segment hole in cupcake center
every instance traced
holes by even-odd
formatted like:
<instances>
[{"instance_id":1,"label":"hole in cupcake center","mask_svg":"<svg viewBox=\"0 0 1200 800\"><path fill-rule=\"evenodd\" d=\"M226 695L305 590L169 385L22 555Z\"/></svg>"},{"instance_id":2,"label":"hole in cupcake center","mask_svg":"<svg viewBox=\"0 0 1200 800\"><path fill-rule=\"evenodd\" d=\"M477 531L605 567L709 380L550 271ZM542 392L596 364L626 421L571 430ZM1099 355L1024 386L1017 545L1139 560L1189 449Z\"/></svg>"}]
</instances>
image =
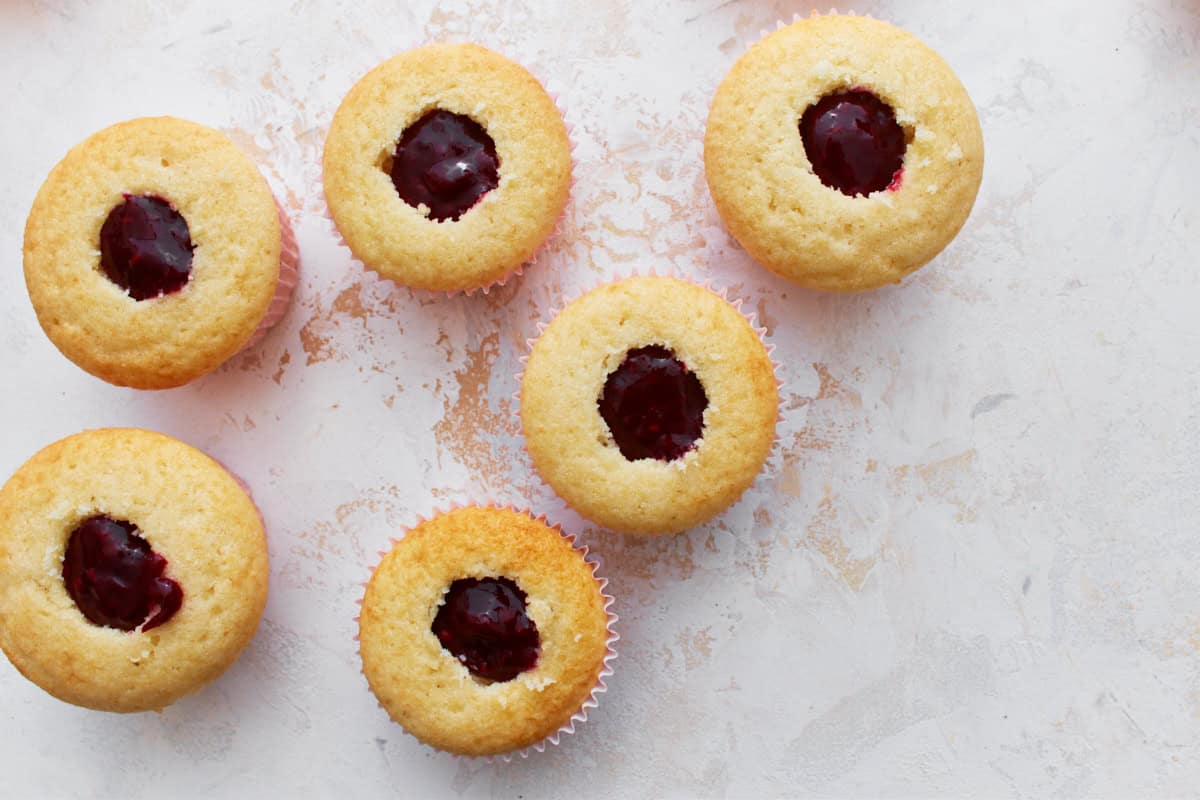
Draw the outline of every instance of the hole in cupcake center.
<instances>
[{"instance_id":1,"label":"hole in cupcake center","mask_svg":"<svg viewBox=\"0 0 1200 800\"><path fill-rule=\"evenodd\" d=\"M194 247L187 222L166 199L153 195L135 196L125 194L123 202L112 209L101 227L100 238L101 267L108 278L128 292L131 297L140 301L176 292L188 282L191 273Z\"/></svg>"},{"instance_id":2,"label":"hole in cupcake center","mask_svg":"<svg viewBox=\"0 0 1200 800\"><path fill-rule=\"evenodd\" d=\"M179 584L165 575L167 560L154 551L146 540L137 534L136 525L98 514L85 520L70 535L64 555L62 575L68 593L84 616L94 624L130 631L141 626L144 632L166 622L182 607L183 593Z\"/></svg>"},{"instance_id":3,"label":"hole in cupcake center","mask_svg":"<svg viewBox=\"0 0 1200 800\"><path fill-rule=\"evenodd\" d=\"M806 110L800 120L799 127L805 151L816 175L824 185L834 188L849 196L866 195L887 189L898 189L902 177L903 159L907 145L906 130L897 122L893 108L868 90L856 88L827 95Z\"/></svg>"},{"instance_id":4,"label":"hole in cupcake center","mask_svg":"<svg viewBox=\"0 0 1200 800\"><path fill-rule=\"evenodd\" d=\"M665 346L651 345L629 351L620 366L607 377L599 403L599 411L622 455L629 461L650 458L669 462L680 458L694 447L703 434L703 414L708 405L708 398L697 376Z\"/></svg>"},{"instance_id":5,"label":"hole in cupcake center","mask_svg":"<svg viewBox=\"0 0 1200 800\"><path fill-rule=\"evenodd\" d=\"M494 682L506 682L535 667L540 650L540 637L535 622L526 614L526 595L514 581L505 577L456 579L451 585L433 621L432 631L444 648L463 664L475 677Z\"/></svg>"},{"instance_id":6,"label":"hole in cupcake center","mask_svg":"<svg viewBox=\"0 0 1200 800\"><path fill-rule=\"evenodd\" d=\"M429 217L437 221L457 220L477 203L485 194L499 186L499 161L494 142L485 129L469 117L443 110L436 109L427 113L403 132L392 155L389 173L399 195L409 206L429 208Z\"/></svg>"}]
</instances>

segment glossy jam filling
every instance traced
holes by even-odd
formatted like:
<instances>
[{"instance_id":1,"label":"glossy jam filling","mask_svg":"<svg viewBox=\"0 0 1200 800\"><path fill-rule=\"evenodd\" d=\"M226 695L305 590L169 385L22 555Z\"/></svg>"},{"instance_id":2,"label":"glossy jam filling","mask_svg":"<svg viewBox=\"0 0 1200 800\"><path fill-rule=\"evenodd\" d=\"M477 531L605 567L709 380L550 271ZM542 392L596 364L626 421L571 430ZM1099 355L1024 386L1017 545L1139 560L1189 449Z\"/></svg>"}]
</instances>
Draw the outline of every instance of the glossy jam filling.
<instances>
[{"instance_id":1,"label":"glossy jam filling","mask_svg":"<svg viewBox=\"0 0 1200 800\"><path fill-rule=\"evenodd\" d=\"M457 220L499 183L499 161L494 142L483 127L469 117L442 110L434 110L427 113L403 132L392 155L390 176L399 195L409 206L429 208L429 217L437 221Z\"/></svg>"},{"instance_id":2,"label":"glossy jam filling","mask_svg":"<svg viewBox=\"0 0 1200 800\"><path fill-rule=\"evenodd\" d=\"M494 682L506 682L535 667L540 651L540 638L536 624L526 613L526 595L513 580L503 577L491 577L480 579L459 579L452 583L434 620L432 630L444 648L462 663L475 677Z\"/></svg>"},{"instance_id":3,"label":"glossy jam filling","mask_svg":"<svg viewBox=\"0 0 1200 800\"><path fill-rule=\"evenodd\" d=\"M182 607L183 595L180 585L164 575L167 560L155 552L132 524L99 515L84 520L70 535L64 555L62 575L67 591L85 617L94 624L129 631L136 629L149 630L165 623Z\"/></svg>"},{"instance_id":4,"label":"glossy jam filling","mask_svg":"<svg viewBox=\"0 0 1200 800\"><path fill-rule=\"evenodd\" d=\"M112 209L102 226L100 234L101 267L107 277L125 290L135 299L140 301L179 291L188 281L191 273L194 249L187 222L166 199L153 195L137 196L125 194L123 202Z\"/></svg>"},{"instance_id":5,"label":"glossy jam filling","mask_svg":"<svg viewBox=\"0 0 1200 800\"><path fill-rule=\"evenodd\" d=\"M623 456L630 461L649 458L670 461L680 458L693 447L703 434L703 414L708 405L708 398L697 376L666 347L651 345L629 351L620 366L607 377L599 403L599 410Z\"/></svg>"},{"instance_id":6,"label":"glossy jam filling","mask_svg":"<svg viewBox=\"0 0 1200 800\"><path fill-rule=\"evenodd\" d=\"M906 132L896 119L893 109L872 93L863 89L851 89L826 96L806 110L799 125L804 148L815 173L824 185L834 188L849 196L867 195L879 191L899 188L907 143Z\"/></svg>"}]
</instances>

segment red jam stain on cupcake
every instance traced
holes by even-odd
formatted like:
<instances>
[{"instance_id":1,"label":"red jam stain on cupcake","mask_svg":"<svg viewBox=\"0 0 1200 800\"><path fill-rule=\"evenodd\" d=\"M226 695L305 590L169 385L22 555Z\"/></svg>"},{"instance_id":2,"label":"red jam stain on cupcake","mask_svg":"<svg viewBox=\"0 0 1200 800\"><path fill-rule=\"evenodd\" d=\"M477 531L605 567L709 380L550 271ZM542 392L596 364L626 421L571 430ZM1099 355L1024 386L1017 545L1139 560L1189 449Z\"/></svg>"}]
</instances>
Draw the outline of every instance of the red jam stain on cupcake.
<instances>
[{"instance_id":1,"label":"red jam stain on cupcake","mask_svg":"<svg viewBox=\"0 0 1200 800\"><path fill-rule=\"evenodd\" d=\"M100 235L101 267L108 278L124 289L136 300L146 300L179 291L188 281L191 273L194 247L187 222L166 199L153 195L133 196L126 194L123 203L113 208L103 224Z\"/></svg>"},{"instance_id":2,"label":"red jam stain on cupcake","mask_svg":"<svg viewBox=\"0 0 1200 800\"><path fill-rule=\"evenodd\" d=\"M535 622L526 614L526 595L513 580L503 577L460 579L453 582L433 622L432 630L442 645L476 677L493 682L506 682L536 666L540 649L540 637Z\"/></svg>"},{"instance_id":3,"label":"red jam stain on cupcake","mask_svg":"<svg viewBox=\"0 0 1200 800\"><path fill-rule=\"evenodd\" d=\"M438 109L427 113L404 131L393 154L390 175L398 194L409 206L418 207L423 205L429 209L429 217L437 221L457 220L477 203L485 194L498 186L499 159L494 142L483 127L469 117Z\"/></svg>"},{"instance_id":4,"label":"red jam stain on cupcake","mask_svg":"<svg viewBox=\"0 0 1200 800\"><path fill-rule=\"evenodd\" d=\"M69 594L85 617L94 624L129 631L139 628L149 630L165 623L182 607L183 593L179 583L164 576L168 561L153 551L149 543L136 533L135 525L99 515L84 520L72 533L68 541L63 562L63 579Z\"/></svg>"},{"instance_id":5,"label":"red jam stain on cupcake","mask_svg":"<svg viewBox=\"0 0 1200 800\"><path fill-rule=\"evenodd\" d=\"M708 398L698 378L666 347L651 345L629 351L621 365L607 377L598 407L622 455L629 461L650 458L668 462L683 457L703 435L703 414L708 405Z\"/></svg>"},{"instance_id":6,"label":"red jam stain on cupcake","mask_svg":"<svg viewBox=\"0 0 1200 800\"><path fill-rule=\"evenodd\" d=\"M806 153L815 173L824 185L834 188L849 196L865 195L884 190L897 190L901 184L903 160L907 145L905 130L897 121L892 108L868 90L856 88L826 96L806 110L798 124Z\"/></svg>"}]
</instances>

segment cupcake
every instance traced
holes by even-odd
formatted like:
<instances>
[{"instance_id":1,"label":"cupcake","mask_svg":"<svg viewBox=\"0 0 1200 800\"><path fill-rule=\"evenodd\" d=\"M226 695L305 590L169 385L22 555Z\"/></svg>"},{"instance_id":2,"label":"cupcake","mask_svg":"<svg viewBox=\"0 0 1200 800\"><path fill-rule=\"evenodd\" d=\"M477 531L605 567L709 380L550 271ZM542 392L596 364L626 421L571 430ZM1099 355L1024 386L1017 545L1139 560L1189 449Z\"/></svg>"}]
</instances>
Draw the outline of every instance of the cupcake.
<instances>
[{"instance_id":1,"label":"cupcake","mask_svg":"<svg viewBox=\"0 0 1200 800\"><path fill-rule=\"evenodd\" d=\"M83 432L48 446L23 465L0 490L0 647L22 675L62 701L98 710L130 712L162 709L222 674L237 658L254 634L267 598L268 562L263 524L256 507L237 479L204 453L164 435L137 429L106 429Z\"/></svg>"},{"instance_id":2,"label":"cupcake","mask_svg":"<svg viewBox=\"0 0 1200 800\"><path fill-rule=\"evenodd\" d=\"M297 277L298 253L289 222L255 164L222 133L183 119L162 117L131 120L102 130L72 149L51 172L36 197L24 231L24 270L27 287L41 327L62 353L86 371L113 384L143 389L163 389L183 385L209 372L257 340L282 317Z\"/></svg>"},{"instance_id":3,"label":"cupcake","mask_svg":"<svg viewBox=\"0 0 1200 800\"><path fill-rule=\"evenodd\" d=\"M485 288L506 278L531 258L552 233L565 206L571 179L571 148L563 118L551 97L528 71L504 57L477 45L432 45L400 54L371 71L352 88L334 115L323 153L324 196L334 223L355 258L385 278L407 287L450 292Z\"/></svg>"},{"instance_id":4,"label":"cupcake","mask_svg":"<svg viewBox=\"0 0 1200 800\"><path fill-rule=\"evenodd\" d=\"M555 742L587 715L611 670L614 616L606 611L612 600L602 592L607 582L594 576L594 567L557 529L520 511L493 507L467 507L441 514L410 529L373 571L362 602L359 639L364 674L382 707L415 738L434 747L461 755L496 755Z\"/></svg>"},{"instance_id":5,"label":"cupcake","mask_svg":"<svg viewBox=\"0 0 1200 800\"><path fill-rule=\"evenodd\" d=\"M553 320L533 346L521 383L520 412L527 448L540 475L570 506L589 519L620 532L643 534L674 533L699 524L728 508L754 480L773 445L778 408L778 387L769 354L757 332L732 304L708 289L675 278L635 277L593 290L569 305Z\"/></svg>"},{"instance_id":6,"label":"cupcake","mask_svg":"<svg viewBox=\"0 0 1200 800\"><path fill-rule=\"evenodd\" d=\"M781 276L809 288L846 291L868 289L895 282L932 260L955 237L971 211L983 173L983 141L976 110L953 70L934 52L910 33L868 17L829 15L802 19L765 37L743 55L720 83L707 120L704 155L707 181L717 210L732 234L754 259Z\"/></svg>"}]
</instances>

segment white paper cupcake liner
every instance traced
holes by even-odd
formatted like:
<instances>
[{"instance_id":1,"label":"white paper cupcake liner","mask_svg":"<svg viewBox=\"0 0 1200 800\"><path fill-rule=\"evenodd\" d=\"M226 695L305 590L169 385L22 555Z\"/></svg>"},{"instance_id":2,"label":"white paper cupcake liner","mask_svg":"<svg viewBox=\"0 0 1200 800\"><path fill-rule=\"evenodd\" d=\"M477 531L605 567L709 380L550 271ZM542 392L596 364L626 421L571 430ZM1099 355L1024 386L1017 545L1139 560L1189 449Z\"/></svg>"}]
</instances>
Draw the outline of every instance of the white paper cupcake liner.
<instances>
[{"instance_id":1,"label":"white paper cupcake liner","mask_svg":"<svg viewBox=\"0 0 1200 800\"><path fill-rule=\"evenodd\" d=\"M265 531L266 527L265 517L254 496L253 491L250 486L238 473L233 470L223 461L206 452L204 453L234 479L250 500L256 511Z\"/></svg>"},{"instance_id":2,"label":"white paper cupcake liner","mask_svg":"<svg viewBox=\"0 0 1200 800\"><path fill-rule=\"evenodd\" d=\"M415 522L405 528L405 533L424 522L447 513L467 507L476 507L511 511L526 515L552 529L562 536L590 567L603 601L607 628L606 650L596 682L588 696L575 713L555 731L534 744L515 750L487 756L456 756L465 759L479 759L491 763L499 762L508 763L517 757L528 758L533 752L542 753L549 747L557 747L564 736L575 733L577 726L587 721L589 712L599 706L599 697L607 691L607 679L613 675L613 663L618 657L616 645L620 638L615 626L620 617L611 609L616 599L606 591L609 581L598 574L603 561L585 545L579 544L577 535L567 535L559 524L552 524L545 515L535 515L530 509L508 504L488 502L452 503L433 511L429 517L418 515ZM372 576L391 548L378 551L378 559L369 571ZM443 752L421 741L400 725L401 730L423 746L438 752ZM353 641L359 642L358 626L360 618L355 614L354 621L356 628ZM404 536L390 538L389 542L393 548ZM370 577L361 584L364 594L369 583ZM360 596L356 602L360 609L364 598ZM382 704L377 701L377 705L387 713ZM362 669L360 651L360 674Z\"/></svg>"},{"instance_id":3,"label":"white paper cupcake liner","mask_svg":"<svg viewBox=\"0 0 1200 800\"><path fill-rule=\"evenodd\" d=\"M298 244L288 215L276 197L276 206L280 223L282 242L278 277L275 294L265 314L254 333L240 352L244 352L254 347L262 341L270 330L285 316L299 278L300 256Z\"/></svg>"}]
</instances>

